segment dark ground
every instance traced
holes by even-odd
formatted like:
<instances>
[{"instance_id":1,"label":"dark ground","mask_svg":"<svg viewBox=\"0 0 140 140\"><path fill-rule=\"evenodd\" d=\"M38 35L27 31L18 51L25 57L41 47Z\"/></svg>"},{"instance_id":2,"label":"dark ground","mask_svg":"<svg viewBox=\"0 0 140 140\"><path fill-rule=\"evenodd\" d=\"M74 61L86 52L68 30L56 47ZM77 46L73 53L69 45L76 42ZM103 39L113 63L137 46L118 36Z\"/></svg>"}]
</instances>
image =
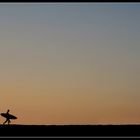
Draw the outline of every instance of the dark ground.
<instances>
[{"instance_id":1,"label":"dark ground","mask_svg":"<svg viewBox=\"0 0 140 140\"><path fill-rule=\"evenodd\" d=\"M43 137L66 137L106 137L106 136L113 137L130 137L135 136L133 137L140 136L140 125L0 125L0 137L4 136L20 136L24 137L27 136L27 137L31 136L38 137L36 136Z\"/></svg>"}]
</instances>

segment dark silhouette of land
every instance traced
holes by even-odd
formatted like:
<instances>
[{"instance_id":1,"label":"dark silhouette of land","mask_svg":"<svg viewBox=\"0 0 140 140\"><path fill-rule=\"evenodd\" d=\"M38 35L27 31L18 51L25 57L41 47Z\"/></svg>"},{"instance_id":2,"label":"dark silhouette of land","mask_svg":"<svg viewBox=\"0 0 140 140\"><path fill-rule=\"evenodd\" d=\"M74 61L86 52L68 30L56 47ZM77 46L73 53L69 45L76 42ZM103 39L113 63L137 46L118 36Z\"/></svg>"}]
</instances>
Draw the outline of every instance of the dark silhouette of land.
<instances>
[{"instance_id":1,"label":"dark silhouette of land","mask_svg":"<svg viewBox=\"0 0 140 140\"><path fill-rule=\"evenodd\" d=\"M111 137L109 136L118 137L122 136L120 137L140 136L140 125L16 125L10 124L12 125L0 125L0 136L16 136L14 137L18 136L37 137L35 136L44 137Z\"/></svg>"}]
</instances>

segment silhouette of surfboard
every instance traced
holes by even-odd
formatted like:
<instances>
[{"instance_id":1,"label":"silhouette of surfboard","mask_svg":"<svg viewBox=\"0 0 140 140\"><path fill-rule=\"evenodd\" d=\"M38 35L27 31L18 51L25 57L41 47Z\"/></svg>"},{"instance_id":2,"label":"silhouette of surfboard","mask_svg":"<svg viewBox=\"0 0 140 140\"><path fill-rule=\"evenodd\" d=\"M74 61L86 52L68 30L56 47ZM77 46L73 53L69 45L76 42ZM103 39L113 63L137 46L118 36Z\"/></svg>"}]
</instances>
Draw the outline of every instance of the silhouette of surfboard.
<instances>
[{"instance_id":1,"label":"silhouette of surfboard","mask_svg":"<svg viewBox=\"0 0 140 140\"><path fill-rule=\"evenodd\" d=\"M9 119L17 119L17 117L13 115L5 113L1 113L1 116Z\"/></svg>"}]
</instances>

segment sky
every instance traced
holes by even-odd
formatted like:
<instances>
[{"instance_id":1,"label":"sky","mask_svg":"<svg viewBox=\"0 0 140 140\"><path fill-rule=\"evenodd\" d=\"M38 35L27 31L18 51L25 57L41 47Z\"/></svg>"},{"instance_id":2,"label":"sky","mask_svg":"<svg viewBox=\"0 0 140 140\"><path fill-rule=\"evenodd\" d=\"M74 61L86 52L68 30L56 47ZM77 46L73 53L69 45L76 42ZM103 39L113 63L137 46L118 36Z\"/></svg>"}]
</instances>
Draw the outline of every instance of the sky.
<instances>
[{"instance_id":1,"label":"sky","mask_svg":"<svg viewBox=\"0 0 140 140\"><path fill-rule=\"evenodd\" d=\"M10 113L15 115L19 118L11 122L15 124L44 124L48 125L57 124L129 124L140 123L140 48L140 4L134 3L61 3L30 3L12 4L0 4L0 112L5 112L10 108ZM5 122L4 118L0 117L0 123Z\"/></svg>"}]
</instances>

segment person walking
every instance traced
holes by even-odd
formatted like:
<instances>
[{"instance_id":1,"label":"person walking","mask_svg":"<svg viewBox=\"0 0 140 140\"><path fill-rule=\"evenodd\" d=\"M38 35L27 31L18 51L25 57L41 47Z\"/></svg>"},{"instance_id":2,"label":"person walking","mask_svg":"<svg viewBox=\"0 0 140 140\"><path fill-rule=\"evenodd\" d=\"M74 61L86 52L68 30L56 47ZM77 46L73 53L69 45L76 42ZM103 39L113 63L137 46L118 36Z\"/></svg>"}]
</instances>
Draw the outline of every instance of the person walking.
<instances>
[{"instance_id":1,"label":"person walking","mask_svg":"<svg viewBox=\"0 0 140 140\"><path fill-rule=\"evenodd\" d=\"M11 121L10 122L9 114L10 110L8 108L6 115L6 117L7 115L6 120L3 124L7 124L5 123L8 122L8 126L9 125Z\"/></svg>"}]
</instances>

